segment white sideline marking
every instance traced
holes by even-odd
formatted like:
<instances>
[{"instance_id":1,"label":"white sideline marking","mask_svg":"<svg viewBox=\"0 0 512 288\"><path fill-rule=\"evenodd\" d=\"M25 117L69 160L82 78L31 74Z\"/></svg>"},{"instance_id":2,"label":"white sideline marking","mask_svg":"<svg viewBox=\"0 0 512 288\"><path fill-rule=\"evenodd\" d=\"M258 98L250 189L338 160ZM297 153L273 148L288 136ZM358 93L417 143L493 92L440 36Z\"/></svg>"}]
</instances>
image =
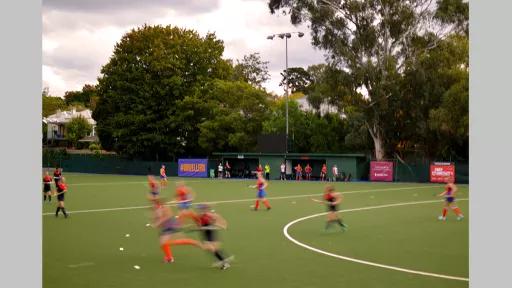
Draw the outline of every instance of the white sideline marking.
<instances>
[{"instance_id":1,"label":"white sideline marking","mask_svg":"<svg viewBox=\"0 0 512 288\"><path fill-rule=\"evenodd\" d=\"M288 232L289 227L301 221L320 216L325 215L329 212L320 213L308 216L297 219L289 223L283 228L283 232L286 238L298 245L315 252L333 257L340 259L377 267L399 271L408 273L454 280L464 281L468 282L469 278L460 277L438 274L408 269L387 265L376 263L335 254L318 249L307 245L298 241L290 236ZM421 204L430 203L436 203L441 202L438 200L433 200L429 201L407 202L400 203L374 206L372 206L342 210L337 212L349 212L367 210L384 208L401 206ZM469 200L466 198L464 199L456 199L460 201L465 200Z\"/></svg>"},{"instance_id":2,"label":"white sideline marking","mask_svg":"<svg viewBox=\"0 0 512 288\"><path fill-rule=\"evenodd\" d=\"M438 185L430 185L428 186L405 187L397 188L389 188L366 190L356 190L352 191L342 192L343 194L364 193L382 191L406 190L415 189L431 188L442 187ZM68 211L66 212L72 214L81 213L101 212L110 211L129 210L149 208L152 207L149 205L142 206L136 206L126 207L110 208L98 209L84 210ZM220 201L198 202L199 203L211 204L234 203L241 202L254 201L254 197L249 199L224 200ZM322 195L322 193L315 193L317 194L295 195L275 197L269 197L266 199L273 200L285 199L306 197L317 196ZM53 215L55 213L53 212L42 213L43 216L49 215ZM173 204L167 206L177 206Z\"/></svg>"},{"instance_id":3,"label":"white sideline marking","mask_svg":"<svg viewBox=\"0 0 512 288\"><path fill-rule=\"evenodd\" d=\"M77 268L79 267L92 266L96 264L92 262L82 262L84 263L75 264L71 264L67 266L70 268Z\"/></svg>"},{"instance_id":4,"label":"white sideline marking","mask_svg":"<svg viewBox=\"0 0 512 288\"><path fill-rule=\"evenodd\" d=\"M223 180L214 178L214 179L207 178L203 178L206 180L188 180L185 178L173 178L175 179L168 178L168 182L170 183L179 181L183 181L187 183L207 183L211 181L218 182L225 182L248 181L254 181L257 179L225 179ZM80 183L66 183L70 186L86 186L109 185L113 185L136 184L146 184L149 182L145 181L129 181L125 182L106 182L100 183L102 182ZM156 179L159 176L155 176Z\"/></svg>"}]
</instances>

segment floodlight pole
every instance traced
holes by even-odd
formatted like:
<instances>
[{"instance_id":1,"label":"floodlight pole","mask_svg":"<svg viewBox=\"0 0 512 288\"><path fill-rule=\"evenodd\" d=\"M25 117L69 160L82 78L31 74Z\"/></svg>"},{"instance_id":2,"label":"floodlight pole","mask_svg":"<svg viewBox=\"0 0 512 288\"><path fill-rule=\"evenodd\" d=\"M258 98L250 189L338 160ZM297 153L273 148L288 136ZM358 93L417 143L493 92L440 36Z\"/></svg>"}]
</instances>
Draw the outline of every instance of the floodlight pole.
<instances>
[{"instance_id":1,"label":"floodlight pole","mask_svg":"<svg viewBox=\"0 0 512 288\"><path fill-rule=\"evenodd\" d=\"M285 151L286 155L288 153L289 139L289 118L288 97L289 97L288 93L288 89L289 83L288 85L289 78L287 74L286 73L288 73L288 56L287 41L288 37L285 37L285 49L286 61L285 68L286 66L285 74L286 79L285 88L285 94L286 100L285 98L285 103L286 109L285 107L286 113L286 147Z\"/></svg>"},{"instance_id":2,"label":"floodlight pole","mask_svg":"<svg viewBox=\"0 0 512 288\"><path fill-rule=\"evenodd\" d=\"M272 40L273 40L276 35L280 38L285 40L285 68L286 66L285 75L286 79L285 86L285 104L286 132L286 147L285 152L287 155L288 151L288 147L289 141L288 143L289 135L289 90L288 92L289 85L289 78L287 72L288 74L288 52L287 39L292 37L290 35L296 33L298 36L300 38L304 36L304 32L286 32L288 33L283 33L275 34L268 36L267 39Z\"/></svg>"}]
</instances>

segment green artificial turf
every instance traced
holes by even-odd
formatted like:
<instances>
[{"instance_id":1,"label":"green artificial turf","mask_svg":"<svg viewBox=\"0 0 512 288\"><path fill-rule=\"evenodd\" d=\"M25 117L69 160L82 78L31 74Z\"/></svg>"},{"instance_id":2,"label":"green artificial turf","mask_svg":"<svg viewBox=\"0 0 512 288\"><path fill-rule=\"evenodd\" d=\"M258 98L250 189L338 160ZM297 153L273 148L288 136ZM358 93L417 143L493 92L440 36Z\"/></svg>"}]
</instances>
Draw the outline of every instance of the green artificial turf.
<instances>
[{"instance_id":1,"label":"green artificial turf","mask_svg":"<svg viewBox=\"0 0 512 288\"><path fill-rule=\"evenodd\" d=\"M319 198L325 183L315 182L270 181L267 193L273 210L251 211L256 191L247 186L255 184L255 180L185 179L197 194L196 203L202 201L220 201L212 207L229 222L228 229L220 233L226 254L235 254L235 259L230 269L223 271L210 265L216 260L212 255L191 246L173 246L174 264L164 264L158 240L158 231L145 225L150 222L150 211L145 196L148 190L145 176L131 176L77 174L66 173L69 191L66 197L66 208L71 216L67 219L54 217L55 201L43 203L43 288L76 287L245 287L468 287L468 282L408 273L342 260L309 250L294 243L285 237L282 229L293 220L314 214L325 212L325 207L311 200L312 194ZM466 278L469 272L468 223L468 201L460 200L458 204L466 216L464 220L458 222L450 210L446 223L436 220L442 209L442 201L345 212L339 214L350 227L344 233L336 226L325 232L325 215L303 220L289 227L288 234L305 245L338 255L406 269ZM443 190L442 186L431 184L392 183L336 183L336 189L345 193L341 209L353 209L400 203L408 203L441 200L434 196ZM174 194L173 183L178 178L170 178L169 187L161 192L165 197ZM468 198L468 185L460 185L458 199ZM196 233L186 233L188 237L199 238Z\"/></svg>"}]
</instances>

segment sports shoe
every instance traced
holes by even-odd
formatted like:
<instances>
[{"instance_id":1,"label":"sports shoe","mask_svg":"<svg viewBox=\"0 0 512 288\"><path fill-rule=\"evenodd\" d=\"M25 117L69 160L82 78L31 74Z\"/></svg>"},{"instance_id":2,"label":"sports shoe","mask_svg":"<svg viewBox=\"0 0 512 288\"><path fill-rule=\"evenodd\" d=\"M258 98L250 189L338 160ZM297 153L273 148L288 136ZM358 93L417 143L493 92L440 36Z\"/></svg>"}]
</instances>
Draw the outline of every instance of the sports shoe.
<instances>
[{"instance_id":1,"label":"sports shoe","mask_svg":"<svg viewBox=\"0 0 512 288\"><path fill-rule=\"evenodd\" d=\"M229 268L230 266L230 264L226 262L224 262L220 268L221 270L225 270Z\"/></svg>"},{"instance_id":2,"label":"sports shoe","mask_svg":"<svg viewBox=\"0 0 512 288\"><path fill-rule=\"evenodd\" d=\"M446 219L446 217L440 216L439 215L438 220L443 221L447 220Z\"/></svg>"},{"instance_id":3,"label":"sports shoe","mask_svg":"<svg viewBox=\"0 0 512 288\"><path fill-rule=\"evenodd\" d=\"M465 216L461 215L457 217L458 222L459 221L463 219L464 217Z\"/></svg>"},{"instance_id":4,"label":"sports shoe","mask_svg":"<svg viewBox=\"0 0 512 288\"><path fill-rule=\"evenodd\" d=\"M174 262L174 258L172 257L170 258L164 258L163 262L166 263L173 263Z\"/></svg>"}]
</instances>

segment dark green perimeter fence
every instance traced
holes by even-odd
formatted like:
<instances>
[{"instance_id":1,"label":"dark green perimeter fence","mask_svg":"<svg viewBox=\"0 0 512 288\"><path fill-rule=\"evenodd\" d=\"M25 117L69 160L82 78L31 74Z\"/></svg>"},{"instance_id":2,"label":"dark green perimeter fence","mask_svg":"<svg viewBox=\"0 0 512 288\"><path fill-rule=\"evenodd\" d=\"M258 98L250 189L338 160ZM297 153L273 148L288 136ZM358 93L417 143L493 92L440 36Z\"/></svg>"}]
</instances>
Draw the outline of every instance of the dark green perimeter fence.
<instances>
[{"instance_id":1,"label":"dark green perimeter fence","mask_svg":"<svg viewBox=\"0 0 512 288\"><path fill-rule=\"evenodd\" d=\"M291 168L299 164L304 168L308 163L312 168L312 180L319 179L322 164L327 164L328 170L328 177L332 177L332 166L336 165L340 174L344 175L346 179L350 174L350 181L368 181L369 176L370 158L364 154L308 154L290 153L286 154L270 153L213 153L208 160L208 176L212 169L216 177L218 163L230 162L232 177L241 178L251 178L255 175L251 173L257 169L258 164L270 166L270 179L280 179L280 164L284 162L289 166L286 174L289 179L294 178L294 172ZM157 175L162 164L166 165L167 176L177 176L178 168L178 162L147 161L123 159L117 155L75 154L69 154L62 150L45 150L43 152L42 166L46 168L61 167L66 172L131 175L147 175L148 171L152 174ZM402 162L394 159L394 182L421 182L425 183L430 181L430 160L417 160ZM469 162L455 162L456 183L469 183Z\"/></svg>"}]
</instances>

